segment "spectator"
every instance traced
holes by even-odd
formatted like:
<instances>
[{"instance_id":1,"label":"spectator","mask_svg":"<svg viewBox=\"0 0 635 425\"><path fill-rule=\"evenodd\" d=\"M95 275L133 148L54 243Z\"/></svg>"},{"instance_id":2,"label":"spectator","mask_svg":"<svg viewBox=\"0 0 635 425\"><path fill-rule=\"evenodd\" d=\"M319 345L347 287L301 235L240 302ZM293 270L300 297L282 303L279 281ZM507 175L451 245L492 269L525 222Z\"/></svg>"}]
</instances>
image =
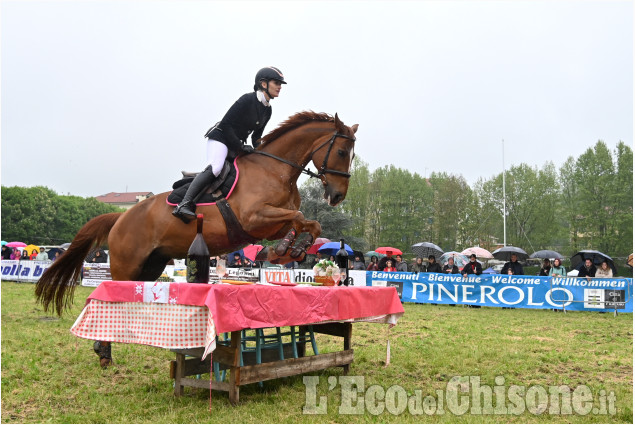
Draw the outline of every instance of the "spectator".
<instances>
[{"instance_id":1,"label":"spectator","mask_svg":"<svg viewBox=\"0 0 635 425\"><path fill-rule=\"evenodd\" d=\"M14 248L12 254L10 255L10 259L13 260L20 260L22 255L20 250L16 248Z\"/></svg>"},{"instance_id":2,"label":"spectator","mask_svg":"<svg viewBox=\"0 0 635 425\"><path fill-rule=\"evenodd\" d=\"M603 260L601 264L600 268L596 270L595 277L609 278L613 278L613 273L606 260Z\"/></svg>"},{"instance_id":3,"label":"spectator","mask_svg":"<svg viewBox=\"0 0 635 425\"><path fill-rule=\"evenodd\" d=\"M215 257L210 257L210 267L216 267L217 263L217 261L221 258L218 256L213 256Z\"/></svg>"},{"instance_id":4,"label":"spectator","mask_svg":"<svg viewBox=\"0 0 635 425\"><path fill-rule=\"evenodd\" d=\"M230 263L230 267L236 267L238 268L243 267L243 263L242 261L239 253L236 253L235 252L233 261Z\"/></svg>"},{"instance_id":5,"label":"spectator","mask_svg":"<svg viewBox=\"0 0 635 425\"><path fill-rule=\"evenodd\" d=\"M597 276L596 275L596 268L593 263L591 259L586 259L584 265L580 268L579 272L578 277L585 277L589 278Z\"/></svg>"},{"instance_id":6,"label":"spectator","mask_svg":"<svg viewBox=\"0 0 635 425\"><path fill-rule=\"evenodd\" d=\"M37 256L40 253L35 249L34 248L28 258L31 260L35 260Z\"/></svg>"},{"instance_id":7,"label":"spectator","mask_svg":"<svg viewBox=\"0 0 635 425\"><path fill-rule=\"evenodd\" d=\"M436 259L434 255L429 255L428 260L427 272L430 273L441 273L443 272L440 266L436 261Z\"/></svg>"},{"instance_id":8,"label":"spectator","mask_svg":"<svg viewBox=\"0 0 635 425\"><path fill-rule=\"evenodd\" d=\"M411 272L416 273L420 273L428 271L421 257L417 257L414 264L413 264L411 268Z\"/></svg>"},{"instance_id":9,"label":"spectator","mask_svg":"<svg viewBox=\"0 0 635 425\"><path fill-rule=\"evenodd\" d=\"M560 259L556 258L549 272L549 276L555 277L559 277L566 276L566 270L564 266L562 266L561 261Z\"/></svg>"},{"instance_id":10,"label":"spectator","mask_svg":"<svg viewBox=\"0 0 635 425\"><path fill-rule=\"evenodd\" d=\"M550 276L550 273L549 273L552 267L549 259L544 259L543 262L543 264L540 270L538 275L541 276Z\"/></svg>"},{"instance_id":11,"label":"spectator","mask_svg":"<svg viewBox=\"0 0 635 425\"><path fill-rule=\"evenodd\" d=\"M362 258L361 259L359 255L356 255L352 265L352 270L366 270L366 266Z\"/></svg>"},{"instance_id":12,"label":"spectator","mask_svg":"<svg viewBox=\"0 0 635 425\"><path fill-rule=\"evenodd\" d=\"M102 249L97 249L91 257L88 262L93 263L106 263L107 259L105 254Z\"/></svg>"},{"instance_id":13,"label":"spectator","mask_svg":"<svg viewBox=\"0 0 635 425\"><path fill-rule=\"evenodd\" d=\"M311 265L312 268L314 266L322 260L322 255L319 251L316 253L316 257Z\"/></svg>"},{"instance_id":14,"label":"spectator","mask_svg":"<svg viewBox=\"0 0 635 425\"><path fill-rule=\"evenodd\" d=\"M378 257L373 255L372 257L371 255L371 260L366 270L369 271L377 271L379 270L378 263Z\"/></svg>"},{"instance_id":15,"label":"spectator","mask_svg":"<svg viewBox=\"0 0 635 425\"><path fill-rule=\"evenodd\" d=\"M470 262L464 266L463 271L462 269L463 275L466 279L468 274L481 275L482 273L482 267L480 263L476 261L476 255L471 253L470 258Z\"/></svg>"},{"instance_id":16,"label":"spectator","mask_svg":"<svg viewBox=\"0 0 635 425\"><path fill-rule=\"evenodd\" d=\"M329 257L329 261L335 262L336 260L335 261L335 257L334 255L330 255Z\"/></svg>"},{"instance_id":17,"label":"spectator","mask_svg":"<svg viewBox=\"0 0 635 425\"><path fill-rule=\"evenodd\" d=\"M388 272L395 272L396 270L396 269L393 265L393 261L394 260L390 259L386 261L386 265L383 271Z\"/></svg>"},{"instance_id":18,"label":"spectator","mask_svg":"<svg viewBox=\"0 0 635 425\"><path fill-rule=\"evenodd\" d=\"M292 261L290 262L285 264L284 267L284 268L289 269L294 269L298 267L298 263L296 261ZM245 259L244 263L243 261L243 266L247 266L246 265L247 260Z\"/></svg>"},{"instance_id":19,"label":"spectator","mask_svg":"<svg viewBox=\"0 0 635 425\"><path fill-rule=\"evenodd\" d=\"M53 262L57 260L61 255L60 251L56 251L52 260Z\"/></svg>"},{"instance_id":20,"label":"spectator","mask_svg":"<svg viewBox=\"0 0 635 425\"><path fill-rule=\"evenodd\" d=\"M49 259L47 254L46 253L44 247L40 248L40 252L38 254L35 259L37 261L48 261Z\"/></svg>"},{"instance_id":21,"label":"spectator","mask_svg":"<svg viewBox=\"0 0 635 425\"><path fill-rule=\"evenodd\" d=\"M511 261L505 263L501 271L501 274L516 275L524 275L524 271L522 266L517 260L517 254L513 253L511 255Z\"/></svg>"},{"instance_id":22,"label":"spectator","mask_svg":"<svg viewBox=\"0 0 635 425\"><path fill-rule=\"evenodd\" d=\"M452 274L459 274L459 270L457 266L454 264L454 260L453 256L448 258L448 262L443 268L443 273Z\"/></svg>"},{"instance_id":23,"label":"spectator","mask_svg":"<svg viewBox=\"0 0 635 425\"><path fill-rule=\"evenodd\" d=\"M3 260L7 260L11 259L11 256L12 252L11 248L4 245L3 245L1 249L1 256Z\"/></svg>"},{"instance_id":24,"label":"spectator","mask_svg":"<svg viewBox=\"0 0 635 425\"><path fill-rule=\"evenodd\" d=\"M403 261L403 259L402 255L396 255L396 267L395 265L396 271L405 272L409 271L408 270L408 267L406 262Z\"/></svg>"},{"instance_id":25,"label":"spectator","mask_svg":"<svg viewBox=\"0 0 635 425\"><path fill-rule=\"evenodd\" d=\"M396 262L394 258L392 257L393 253L392 251L386 251L386 256L380 259L379 262L378 266L380 270L382 270L386 267L386 263L389 259L392 262L393 266L397 263Z\"/></svg>"}]
</instances>

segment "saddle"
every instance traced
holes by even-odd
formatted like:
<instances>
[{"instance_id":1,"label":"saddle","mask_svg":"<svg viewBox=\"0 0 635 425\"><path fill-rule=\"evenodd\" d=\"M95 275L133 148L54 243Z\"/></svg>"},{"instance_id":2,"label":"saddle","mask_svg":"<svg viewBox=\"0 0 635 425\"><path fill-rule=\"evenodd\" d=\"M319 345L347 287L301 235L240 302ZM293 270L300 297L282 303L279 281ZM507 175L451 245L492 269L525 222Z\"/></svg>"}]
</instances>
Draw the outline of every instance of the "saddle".
<instances>
[{"instance_id":1,"label":"saddle","mask_svg":"<svg viewBox=\"0 0 635 425\"><path fill-rule=\"evenodd\" d=\"M239 171L235 160L231 162L225 161L222 171L214 181L196 201L196 205L211 205L215 203L220 199L225 198L229 198L238 180ZM181 201L189 188L190 184L199 173L195 173L182 171L183 178L175 182L172 186L173 190L168 196L166 200L167 204L174 206L178 205Z\"/></svg>"}]
</instances>

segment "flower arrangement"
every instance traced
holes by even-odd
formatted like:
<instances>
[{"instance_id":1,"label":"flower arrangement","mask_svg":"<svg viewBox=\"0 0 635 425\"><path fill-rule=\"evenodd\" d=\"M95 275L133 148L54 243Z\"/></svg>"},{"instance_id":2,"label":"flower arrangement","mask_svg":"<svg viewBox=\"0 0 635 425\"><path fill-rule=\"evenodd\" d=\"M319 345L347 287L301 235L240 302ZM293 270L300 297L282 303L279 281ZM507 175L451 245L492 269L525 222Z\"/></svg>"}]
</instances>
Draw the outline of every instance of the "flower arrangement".
<instances>
[{"instance_id":1,"label":"flower arrangement","mask_svg":"<svg viewBox=\"0 0 635 425\"><path fill-rule=\"evenodd\" d=\"M339 269L334 262L329 260L323 259L318 262L313 268L315 282L321 283L327 286L333 286L340 278L340 273Z\"/></svg>"}]
</instances>

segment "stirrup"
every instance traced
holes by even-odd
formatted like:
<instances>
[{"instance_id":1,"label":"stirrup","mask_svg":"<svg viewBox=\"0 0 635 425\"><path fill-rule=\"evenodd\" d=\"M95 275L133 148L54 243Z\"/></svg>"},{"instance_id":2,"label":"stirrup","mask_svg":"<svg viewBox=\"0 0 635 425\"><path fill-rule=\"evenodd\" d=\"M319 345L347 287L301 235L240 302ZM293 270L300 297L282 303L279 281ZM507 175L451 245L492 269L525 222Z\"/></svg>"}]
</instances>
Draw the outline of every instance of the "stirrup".
<instances>
[{"instance_id":1,"label":"stirrup","mask_svg":"<svg viewBox=\"0 0 635 425\"><path fill-rule=\"evenodd\" d=\"M183 203L176 206L172 213L172 215L182 220L186 224L187 224L196 218L196 213L192 210L193 202L186 202L188 203ZM195 204L194 207L195 209Z\"/></svg>"}]
</instances>

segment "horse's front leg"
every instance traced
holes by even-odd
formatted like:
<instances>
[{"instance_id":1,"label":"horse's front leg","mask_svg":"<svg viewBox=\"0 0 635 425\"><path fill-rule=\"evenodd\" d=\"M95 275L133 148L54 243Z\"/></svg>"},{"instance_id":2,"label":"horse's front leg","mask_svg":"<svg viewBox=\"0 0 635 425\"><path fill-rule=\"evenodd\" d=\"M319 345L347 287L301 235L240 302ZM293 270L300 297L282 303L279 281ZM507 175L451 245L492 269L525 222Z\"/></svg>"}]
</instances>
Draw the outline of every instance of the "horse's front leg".
<instances>
[{"instance_id":1,"label":"horse's front leg","mask_svg":"<svg viewBox=\"0 0 635 425\"><path fill-rule=\"evenodd\" d=\"M270 239L282 239L276 246L273 252L267 253L268 261L272 259L280 261L281 257L285 256L298 235L307 232L310 236L307 238L300 238L293 248L289 256L293 259L297 259L304 253L306 249L321 233L321 226L318 221L310 220L306 220L301 211L268 206L259 211L258 215L259 227L262 226L267 229L276 229L277 231L272 234L270 233L263 237Z\"/></svg>"}]
</instances>

